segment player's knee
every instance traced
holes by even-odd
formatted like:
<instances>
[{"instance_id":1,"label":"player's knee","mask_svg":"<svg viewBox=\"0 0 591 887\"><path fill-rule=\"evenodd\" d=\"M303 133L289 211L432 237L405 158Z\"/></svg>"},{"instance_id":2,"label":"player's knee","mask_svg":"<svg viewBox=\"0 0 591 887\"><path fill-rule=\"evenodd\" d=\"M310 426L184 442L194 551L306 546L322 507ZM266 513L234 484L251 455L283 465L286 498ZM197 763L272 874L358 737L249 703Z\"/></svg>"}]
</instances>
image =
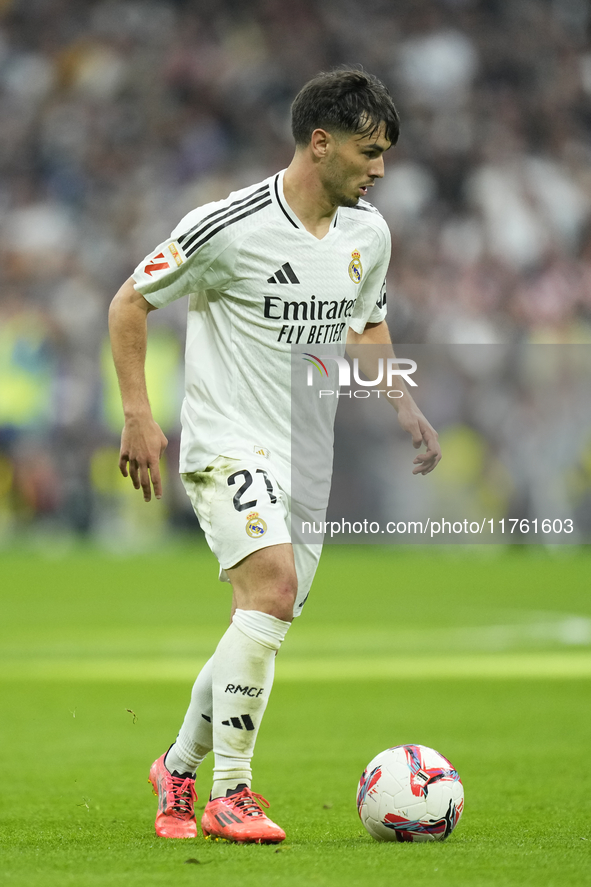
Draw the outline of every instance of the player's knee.
<instances>
[{"instance_id":1,"label":"player's knee","mask_svg":"<svg viewBox=\"0 0 591 887\"><path fill-rule=\"evenodd\" d=\"M287 577L277 582L273 591L272 599L269 603L269 608L268 612L275 617L284 621L292 621L293 617L293 611L297 593L297 578Z\"/></svg>"}]
</instances>

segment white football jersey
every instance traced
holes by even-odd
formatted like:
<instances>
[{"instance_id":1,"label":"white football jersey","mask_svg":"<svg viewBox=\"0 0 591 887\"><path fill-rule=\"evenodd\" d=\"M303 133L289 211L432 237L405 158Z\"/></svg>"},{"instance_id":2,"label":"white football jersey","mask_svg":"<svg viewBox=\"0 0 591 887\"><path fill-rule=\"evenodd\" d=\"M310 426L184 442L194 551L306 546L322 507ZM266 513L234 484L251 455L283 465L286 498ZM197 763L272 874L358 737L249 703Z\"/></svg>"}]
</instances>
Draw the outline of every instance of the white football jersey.
<instances>
[{"instance_id":1,"label":"white football jersey","mask_svg":"<svg viewBox=\"0 0 591 887\"><path fill-rule=\"evenodd\" d=\"M283 171L258 184L230 194L229 198L196 208L184 218L170 236L142 261L134 272L135 288L157 308L188 294L189 300L186 354L186 392L182 409L181 472L203 471L219 455L241 458L259 452L289 467L291 436L291 357L293 345L321 355L323 347L345 343L349 326L361 334L367 324L385 319L385 278L390 256L390 234L383 217L369 204L361 200L356 208L338 208L328 234L319 240L307 231L283 198Z\"/></svg>"}]
</instances>

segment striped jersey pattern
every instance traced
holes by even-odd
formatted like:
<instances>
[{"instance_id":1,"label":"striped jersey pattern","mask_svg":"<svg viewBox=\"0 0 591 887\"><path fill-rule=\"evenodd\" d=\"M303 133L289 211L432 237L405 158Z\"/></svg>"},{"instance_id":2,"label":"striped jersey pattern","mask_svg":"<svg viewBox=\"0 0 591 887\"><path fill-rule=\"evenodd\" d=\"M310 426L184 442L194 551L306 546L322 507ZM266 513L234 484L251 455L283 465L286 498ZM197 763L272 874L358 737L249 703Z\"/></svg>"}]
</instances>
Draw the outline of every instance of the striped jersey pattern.
<instances>
[{"instance_id":1,"label":"striped jersey pattern","mask_svg":"<svg viewBox=\"0 0 591 887\"><path fill-rule=\"evenodd\" d=\"M269 184L265 185L246 197L237 200L222 209L212 212L186 233L178 237L177 241L182 247L187 258L191 257L201 246L225 228L259 211L272 203Z\"/></svg>"}]
</instances>

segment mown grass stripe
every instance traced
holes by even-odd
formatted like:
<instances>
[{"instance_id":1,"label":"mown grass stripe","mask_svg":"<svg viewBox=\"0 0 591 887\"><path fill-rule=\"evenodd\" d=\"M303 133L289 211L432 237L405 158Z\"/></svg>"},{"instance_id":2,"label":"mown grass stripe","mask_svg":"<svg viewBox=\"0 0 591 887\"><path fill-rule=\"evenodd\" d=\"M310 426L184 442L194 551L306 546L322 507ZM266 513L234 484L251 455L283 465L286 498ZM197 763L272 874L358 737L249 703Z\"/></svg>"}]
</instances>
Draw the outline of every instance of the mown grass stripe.
<instances>
[{"instance_id":1,"label":"mown grass stripe","mask_svg":"<svg viewBox=\"0 0 591 887\"><path fill-rule=\"evenodd\" d=\"M316 658L303 660L286 657L278 661L276 675L277 681L308 682L365 679L382 680L507 679L591 679L591 652L577 653L545 653L402 657L382 657ZM100 658L76 659L36 659L5 661L0 664L0 680L115 681L191 681L201 666L200 660L187 658L114 659Z\"/></svg>"}]
</instances>

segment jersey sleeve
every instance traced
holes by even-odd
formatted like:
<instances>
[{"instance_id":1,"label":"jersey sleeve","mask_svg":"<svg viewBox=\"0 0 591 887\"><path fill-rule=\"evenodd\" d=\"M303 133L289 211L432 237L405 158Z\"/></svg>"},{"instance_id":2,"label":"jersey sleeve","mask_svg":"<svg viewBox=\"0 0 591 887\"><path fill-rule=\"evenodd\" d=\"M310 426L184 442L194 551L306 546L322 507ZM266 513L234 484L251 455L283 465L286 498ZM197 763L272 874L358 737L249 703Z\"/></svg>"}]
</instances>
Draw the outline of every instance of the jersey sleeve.
<instances>
[{"instance_id":1,"label":"jersey sleeve","mask_svg":"<svg viewBox=\"0 0 591 887\"><path fill-rule=\"evenodd\" d=\"M370 269L361 283L361 291L358 297L352 317L350 325L355 332L362 334L369 323L379 323L385 319L387 313L386 304L386 275L390 261L391 249L391 241L389 231L384 223L383 233L380 239L380 246L375 259Z\"/></svg>"},{"instance_id":2,"label":"jersey sleeve","mask_svg":"<svg viewBox=\"0 0 591 887\"><path fill-rule=\"evenodd\" d=\"M220 259L225 244L208 236L207 210L211 208L211 204L188 214L174 230L169 238L160 244L140 262L132 275L136 289L154 306L158 308L189 294L208 289L219 289L229 278L228 270Z\"/></svg>"}]
</instances>

